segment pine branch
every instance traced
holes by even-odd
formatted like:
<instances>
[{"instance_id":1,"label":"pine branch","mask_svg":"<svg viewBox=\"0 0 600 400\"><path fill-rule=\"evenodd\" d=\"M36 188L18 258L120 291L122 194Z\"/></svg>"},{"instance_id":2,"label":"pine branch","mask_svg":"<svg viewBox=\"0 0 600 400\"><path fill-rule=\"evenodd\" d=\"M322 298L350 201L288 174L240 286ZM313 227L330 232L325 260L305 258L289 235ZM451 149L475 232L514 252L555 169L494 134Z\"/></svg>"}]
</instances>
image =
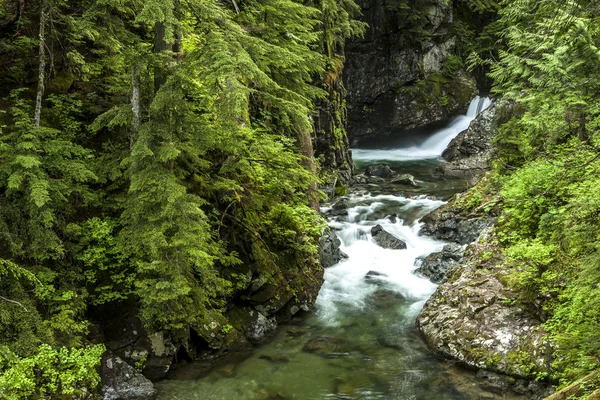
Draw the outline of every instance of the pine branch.
<instances>
[{"instance_id":1,"label":"pine branch","mask_svg":"<svg viewBox=\"0 0 600 400\"><path fill-rule=\"evenodd\" d=\"M25 312L29 312L28 310L24 305L17 301L6 298L2 296L0 296L0 299L6 301L10 303L16 304L23 308Z\"/></svg>"}]
</instances>

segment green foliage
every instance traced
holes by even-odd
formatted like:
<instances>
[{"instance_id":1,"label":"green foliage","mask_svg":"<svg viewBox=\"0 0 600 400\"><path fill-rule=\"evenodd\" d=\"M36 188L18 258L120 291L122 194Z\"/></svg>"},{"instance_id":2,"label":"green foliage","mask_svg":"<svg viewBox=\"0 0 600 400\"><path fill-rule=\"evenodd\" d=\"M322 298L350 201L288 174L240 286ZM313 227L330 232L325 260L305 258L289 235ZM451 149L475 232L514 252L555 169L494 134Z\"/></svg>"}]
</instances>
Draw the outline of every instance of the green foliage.
<instances>
[{"instance_id":1,"label":"green foliage","mask_svg":"<svg viewBox=\"0 0 600 400\"><path fill-rule=\"evenodd\" d=\"M286 286L285 279L308 275L289 285L292 290L301 289L318 268L317 244L324 222L310 203L317 180L311 144L315 110L324 104L334 110L331 129L337 145L345 146L343 86L340 77L345 39L362 33L365 25L355 19L361 9L353 0L254 0L241 2L130 0L49 0L45 2L0 2L0 57L3 71L0 75L0 229L0 344L6 357L1 397L48 397L79 394L97 383L92 367L99 352L86 346L87 318L98 308L132 305L149 331L192 327L216 348L233 335L225 315L233 291L245 289L255 274ZM34 124L39 57L46 58L39 127ZM39 55L40 13L46 16L44 44ZM75 361L90 372L73 370ZM210 330L215 323L223 332Z\"/></svg>"},{"instance_id":2,"label":"green foliage","mask_svg":"<svg viewBox=\"0 0 600 400\"><path fill-rule=\"evenodd\" d=\"M502 3L498 24L502 27L501 36L507 47L499 52L499 60L492 64L490 76L495 82L494 91L505 99L509 109L509 121L502 126L496 139L497 157L495 164L496 179L501 183L504 209L500 220L499 235L505 247L506 266L512 270L509 282L521 291L524 304L538 310L545 323L548 338L554 345L553 377L565 384L596 369L600 348L600 330L597 282L600 278L599 235L598 171L600 164L598 90L600 86L598 63L600 39L600 10L595 3L582 0L563 2L556 1L540 2L520 0Z\"/></svg>"},{"instance_id":3,"label":"green foliage","mask_svg":"<svg viewBox=\"0 0 600 400\"><path fill-rule=\"evenodd\" d=\"M82 349L68 349L64 347L56 350L45 344L40 346L36 354L27 358L19 359L4 346L0 346L0 395L6 400L16 400L68 396L75 397L87 395L96 388L100 382L100 378L95 368L99 365L105 349L103 345L97 345Z\"/></svg>"}]
</instances>

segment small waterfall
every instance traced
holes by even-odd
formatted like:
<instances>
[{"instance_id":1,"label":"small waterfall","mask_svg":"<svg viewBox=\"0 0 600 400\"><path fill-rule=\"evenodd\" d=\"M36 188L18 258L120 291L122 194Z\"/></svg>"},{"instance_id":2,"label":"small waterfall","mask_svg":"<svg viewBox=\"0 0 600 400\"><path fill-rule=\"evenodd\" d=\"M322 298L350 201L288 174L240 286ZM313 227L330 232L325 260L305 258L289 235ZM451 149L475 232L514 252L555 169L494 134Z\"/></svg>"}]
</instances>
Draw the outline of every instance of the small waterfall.
<instances>
[{"instance_id":1,"label":"small waterfall","mask_svg":"<svg viewBox=\"0 0 600 400\"><path fill-rule=\"evenodd\" d=\"M333 224L342 243L342 249L350 258L325 270L324 284L317 299L318 314L324 323L335 326L343 316L343 310L347 308L362 309L365 300L376 288L364 278L371 271L377 273L377 279L385 283L386 287L402 295L405 299L409 299L417 305L414 311L418 313L424 302L433 292L436 286L428 280L413 274L417 257L441 250L443 243L418 234L422 224L416 222L410 226L402 224L402 213L411 210L418 209L418 214L422 216L442 205L443 201L427 199L423 197L410 199L401 196L387 195L373 196L368 194L349 196L350 206L346 220ZM407 249L403 250L384 249L373 242L370 228L379 224L388 232L404 241L407 245ZM398 203L399 218L394 222L384 218L379 219L374 215L384 199L389 202ZM416 317L412 314L406 318Z\"/></svg>"},{"instance_id":2,"label":"small waterfall","mask_svg":"<svg viewBox=\"0 0 600 400\"><path fill-rule=\"evenodd\" d=\"M453 139L461 132L467 129L475 117L491 105L491 99L484 97L476 96L471 102L466 114L455 117L449 122L447 126L435 132L426 141L419 145L407 148L389 149L353 149L353 159L363 161L376 161L380 160L397 161L415 160L440 157L442 153Z\"/></svg>"}]
</instances>

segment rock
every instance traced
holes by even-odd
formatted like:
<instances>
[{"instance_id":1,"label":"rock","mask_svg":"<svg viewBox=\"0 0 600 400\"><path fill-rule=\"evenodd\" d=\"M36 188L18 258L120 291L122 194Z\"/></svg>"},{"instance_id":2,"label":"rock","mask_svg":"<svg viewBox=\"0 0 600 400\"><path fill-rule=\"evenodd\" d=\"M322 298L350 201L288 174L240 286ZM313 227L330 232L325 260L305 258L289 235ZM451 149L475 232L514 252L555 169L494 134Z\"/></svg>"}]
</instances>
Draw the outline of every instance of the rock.
<instances>
[{"instance_id":1,"label":"rock","mask_svg":"<svg viewBox=\"0 0 600 400\"><path fill-rule=\"evenodd\" d=\"M392 214L385 217L385 219L387 219L392 223L397 223L398 219L397 215L396 214Z\"/></svg>"},{"instance_id":2,"label":"rock","mask_svg":"<svg viewBox=\"0 0 600 400\"><path fill-rule=\"evenodd\" d=\"M539 317L530 310L519 306L519 293L504 284L508 272L503 266L503 262L497 241L491 229L486 229L480 236L477 242L471 245L463 263L453 268L446 282L441 284L425 305L417 320L417 326L429 347L439 354L457 361L473 369L483 369L521 379L533 380L537 373L549 373L551 348L544 338L544 333Z\"/></svg>"},{"instance_id":3,"label":"rock","mask_svg":"<svg viewBox=\"0 0 600 400\"><path fill-rule=\"evenodd\" d=\"M484 215L478 216L466 215L460 208L455 206L456 200L461 196L457 196L450 202L427 215L421 219L424 224L419 233L421 235L425 235L433 237L439 240L455 242L462 245L472 243L485 228L490 226L495 222L494 218Z\"/></svg>"},{"instance_id":4,"label":"rock","mask_svg":"<svg viewBox=\"0 0 600 400\"><path fill-rule=\"evenodd\" d=\"M492 104L472 121L468 129L462 132L455 138L451 142L442 155L449 162L439 167L439 171L444 175L456 177L462 177L481 174L489 169L489 161L493 150L493 146L492 142L498 131L498 120L497 113L499 105Z\"/></svg>"},{"instance_id":5,"label":"rock","mask_svg":"<svg viewBox=\"0 0 600 400\"><path fill-rule=\"evenodd\" d=\"M370 182L368 177L363 174L360 174L353 177L353 182L356 184L367 184Z\"/></svg>"},{"instance_id":6,"label":"rock","mask_svg":"<svg viewBox=\"0 0 600 400\"><path fill-rule=\"evenodd\" d=\"M364 279L366 283L374 284L378 285L384 283L384 281L385 280L381 279L388 276L386 274L375 271L370 271L365 275Z\"/></svg>"},{"instance_id":7,"label":"rock","mask_svg":"<svg viewBox=\"0 0 600 400\"><path fill-rule=\"evenodd\" d=\"M371 229L371 233L374 241L377 244L381 247L388 249L406 249L407 247L406 243L401 240L390 233L384 230L381 225L377 225Z\"/></svg>"},{"instance_id":8,"label":"rock","mask_svg":"<svg viewBox=\"0 0 600 400\"><path fill-rule=\"evenodd\" d=\"M331 209L330 214L334 216L344 216L348 215L348 210L347 212L348 205L347 200L343 198L342 198L332 205Z\"/></svg>"},{"instance_id":9,"label":"rock","mask_svg":"<svg viewBox=\"0 0 600 400\"><path fill-rule=\"evenodd\" d=\"M539 382L535 382L519 379L485 370L481 369L477 372L476 376L479 382L479 385L484 386L497 393L502 395L510 391L521 394L527 395L527 398L533 400L540 400L544 399L553 392L552 387Z\"/></svg>"},{"instance_id":10,"label":"rock","mask_svg":"<svg viewBox=\"0 0 600 400\"><path fill-rule=\"evenodd\" d=\"M137 316L131 316L124 319L115 319L109 326L104 328L103 334L107 348L127 362L133 364L139 362L143 362L144 368L142 372L145 377L151 380L158 380L164 378L173 363L174 357L179 347L186 345L187 338L173 338L169 333L162 331L148 333ZM106 321L111 321L107 317Z\"/></svg>"},{"instance_id":11,"label":"rock","mask_svg":"<svg viewBox=\"0 0 600 400\"><path fill-rule=\"evenodd\" d=\"M261 340L271 332L277 328L277 323L275 317L267 317L255 309L248 307L236 307L229 311L227 315L233 326L235 328L244 334L246 338L252 342L257 342Z\"/></svg>"},{"instance_id":12,"label":"rock","mask_svg":"<svg viewBox=\"0 0 600 400\"><path fill-rule=\"evenodd\" d=\"M348 344L343 340L339 338L331 337L318 337L311 340L305 344L302 350L305 352L310 353L317 354L326 357L336 357L342 355L346 355L350 350Z\"/></svg>"},{"instance_id":13,"label":"rock","mask_svg":"<svg viewBox=\"0 0 600 400\"><path fill-rule=\"evenodd\" d=\"M432 253L426 257L421 258L422 263L415 272L428 278L435 283L440 283L444 280L447 273L455 264L459 263L463 256L465 251L464 247L455 243L452 243L445 246L441 252Z\"/></svg>"},{"instance_id":14,"label":"rock","mask_svg":"<svg viewBox=\"0 0 600 400\"><path fill-rule=\"evenodd\" d=\"M373 184L384 183L385 181L383 178L374 176L367 176L363 174L360 174L353 177L353 183L356 184Z\"/></svg>"},{"instance_id":15,"label":"rock","mask_svg":"<svg viewBox=\"0 0 600 400\"><path fill-rule=\"evenodd\" d=\"M402 303L406 300L403 295L397 292L391 290L383 289L378 289L370 295L367 299L367 303L377 309L388 309ZM365 278L369 277L368 273Z\"/></svg>"},{"instance_id":16,"label":"rock","mask_svg":"<svg viewBox=\"0 0 600 400\"><path fill-rule=\"evenodd\" d=\"M349 258L346 254L340 250L341 241L335 233L335 232L330 229L326 229L319 241L319 260L323 268L327 268L339 263L341 260Z\"/></svg>"},{"instance_id":17,"label":"rock","mask_svg":"<svg viewBox=\"0 0 600 400\"><path fill-rule=\"evenodd\" d=\"M403 174L393 179L392 178L391 183L394 184L407 185L415 187L419 186L415 180L414 176L410 174Z\"/></svg>"},{"instance_id":18,"label":"rock","mask_svg":"<svg viewBox=\"0 0 600 400\"><path fill-rule=\"evenodd\" d=\"M434 0L412 5L410 11L401 10L386 0L361 0L363 19L369 26L363 37L346 41L346 61L344 67L344 82L348 92L347 100L348 110L348 130L352 143L355 144L375 136L392 136L405 134L405 130L445 121L457 114L465 112L476 88L474 80L464 72L452 77L444 75L443 63L454 50L456 39L452 34L453 16L452 2ZM423 37L415 38L415 28L425 31Z\"/></svg>"},{"instance_id":19,"label":"rock","mask_svg":"<svg viewBox=\"0 0 600 400\"><path fill-rule=\"evenodd\" d=\"M269 333L273 331L277 328L277 323L275 318L267 318L260 313L256 311L256 317L252 323L246 334L246 335L250 340L255 342L259 341L265 337Z\"/></svg>"},{"instance_id":20,"label":"rock","mask_svg":"<svg viewBox=\"0 0 600 400\"><path fill-rule=\"evenodd\" d=\"M377 164L375 165L371 165L366 168L365 175L369 177L374 177L389 178L393 177L398 174L390 168L388 164Z\"/></svg>"},{"instance_id":21,"label":"rock","mask_svg":"<svg viewBox=\"0 0 600 400\"><path fill-rule=\"evenodd\" d=\"M101 392L102 400L150 400L155 399L157 395L157 391L150 380L149 380L120 358L108 351L103 358L101 370L102 386Z\"/></svg>"}]
</instances>

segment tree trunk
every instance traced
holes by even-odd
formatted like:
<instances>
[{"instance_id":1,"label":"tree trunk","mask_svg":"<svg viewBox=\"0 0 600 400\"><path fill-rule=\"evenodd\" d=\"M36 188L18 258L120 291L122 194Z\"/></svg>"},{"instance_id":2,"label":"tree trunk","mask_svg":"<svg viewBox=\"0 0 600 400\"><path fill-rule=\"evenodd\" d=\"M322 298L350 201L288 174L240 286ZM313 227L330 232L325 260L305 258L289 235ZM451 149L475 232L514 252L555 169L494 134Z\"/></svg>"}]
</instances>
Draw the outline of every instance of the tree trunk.
<instances>
[{"instance_id":1,"label":"tree trunk","mask_svg":"<svg viewBox=\"0 0 600 400\"><path fill-rule=\"evenodd\" d=\"M38 83L34 119L34 127L38 128L40 124L42 103L44 92L44 85L46 61L45 46L45 32L46 16L45 12L46 6L46 1L43 1L40 7L39 41L39 62Z\"/></svg>"},{"instance_id":2,"label":"tree trunk","mask_svg":"<svg viewBox=\"0 0 600 400\"><path fill-rule=\"evenodd\" d=\"M298 138L300 150L304 158L303 161L303 166L312 173L316 175L316 168L313 153L312 139L309 131L302 131L298 133ZM308 199L310 207L314 209L320 213L317 182L314 181L310 183L308 191Z\"/></svg>"},{"instance_id":3,"label":"tree trunk","mask_svg":"<svg viewBox=\"0 0 600 400\"><path fill-rule=\"evenodd\" d=\"M133 148L137 135L138 130L141 122L141 99L141 87L139 65L138 63L134 63L132 70L132 82L131 105L133 114L133 118L132 131L130 137L130 148Z\"/></svg>"},{"instance_id":4,"label":"tree trunk","mask_svg":"<svg viewBox=\"0 0 600 400\"><path fill-rule=\"evenodd\" d=\"M155 39L154 52L159 53L163 51L172 50L172 44L166 42L165 38L166 30L165 24L162 22L155 22ZM166 74L162 66L156 66L154 76L154 86L155 94L163 86L166 81Z\"/></svg>"},{"instance_id":5,"label":"tree trunk","mask_svg":"<svg viewBox=\"0 0 600 400\"><path fill-rule=\"evenodd\" d=\"M179 62L182 50L182 31L179 25L175 27L175 40L173 46L173 51L177 60ZM181 0L174 0L174 9L175 17L178 21L182 21L183 17L181 5Z\"/></svg>"}]
</instances>

